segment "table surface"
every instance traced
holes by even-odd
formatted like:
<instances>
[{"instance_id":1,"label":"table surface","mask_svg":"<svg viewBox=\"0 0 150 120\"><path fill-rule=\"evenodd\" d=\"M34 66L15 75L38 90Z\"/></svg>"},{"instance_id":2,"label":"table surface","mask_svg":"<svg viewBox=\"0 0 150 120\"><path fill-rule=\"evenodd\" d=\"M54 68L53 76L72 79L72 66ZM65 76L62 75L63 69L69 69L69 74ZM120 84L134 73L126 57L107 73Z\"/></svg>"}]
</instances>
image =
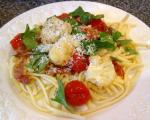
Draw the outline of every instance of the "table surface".
<instances>
[{"instance_id":1,"label":"table surface","mask_svg":"<svg viewBox=\"0 0 150 120\"><path fill-rule=\"evenodd\" d=\"M1 27L10 20L16 16L28 10L39 6L42 5L55 2L64 1L73 1L71 0L0 0L0 27ZM134 15L140 19L144 22L149 26L150 26L150 0L88 0L90 1L94 1L102 3L111 5L117 7L126 11Z\"/></svg>"}]
</instances>

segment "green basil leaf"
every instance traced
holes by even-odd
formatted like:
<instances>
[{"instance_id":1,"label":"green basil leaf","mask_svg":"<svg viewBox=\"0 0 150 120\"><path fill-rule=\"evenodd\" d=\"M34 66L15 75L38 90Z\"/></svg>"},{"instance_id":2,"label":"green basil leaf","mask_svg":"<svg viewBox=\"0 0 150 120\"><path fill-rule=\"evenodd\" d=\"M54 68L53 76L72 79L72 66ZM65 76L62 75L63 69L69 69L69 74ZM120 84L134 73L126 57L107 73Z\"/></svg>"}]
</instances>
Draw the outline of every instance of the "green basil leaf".
<instances>
[{"instance_id":1,"label":"green basil leaf","mask_svg":"<svg viewBox=\"0 0 150 120\"><path fill-rule=\"evenodd\" d=\"M30 50L36 47L37 45L36 38L35 40L35 35L36 35L34 31L30 30L28 23L26 26L26 30L25 31L22 35L21 37L22 37L23 42L26 47Z\"/></svg>"},{"instance_id":2,"label":"green basil leaf","mask_svg":"<svg viewBox=\"0 0 150 120\"><path fill-rule=\"evenodd\" d=\"M132 41L133 40L118 40L117 43L122 46L126 46L130 44Z\"/></svg>"},{"instance_id":3,"label":"green basil leaf","mask_svg":"<svg viewBox=\"0 0 150 120\"><path fill-rule=\"evenodd\" d=\"M91 54L95 54L95 53L98 49L102 49L115 50L116 46L116 43L114 41L112 36L104 32L100 32L99 35L100 33L100 39L99 40L87 41L82 41L82 43L81 44L86 51L86 54L91 55Z\"/></svg>"},{"instance_id":4,"label":"green basil leaf","mask_svg":"<svg viewBox=\"0 0 150 120\"><path fill-rule=\"evenodd\" d=\"M42 54L34 54L30 57L29 62L27 65L27 67L28 67L34 71L35 72L41 72L46 66L49 62L49 60L47 56L48 55Z\"/></svg>"},{"instance_id":5,"label":"green basil leaf","mask_svg":"<svg viewBox=\"0 0 150 120\"><path fill-rule=\"evenodd\" d=\"M109 42L103 42L99 43L99 46L97 47L107 49L112 51L115 50L116 46L113 44Z\"/></svg>"},{"instance_id":6,"label":"green basil leaf","mask_svg":"<svg viewBox=\"0 0 150 120\"><path fill-rule=\"evenodd\" d=\"M61 104L64 105L65 108L71 112L72 112L72 108L68 105L66 101L64 92L64 88L63 84L61 80L57 79L58 84L58 88L55 98L53 99L52 100Z\"/></svg>"},{"instance_id":7,"label":"green basil leaf","mask_svg":"<svg viewBox=\"0 0 150 120\"><path fill-rule=\"evenodd\" d=\"M112 36L108 35L109 36L101 37L100 40L102 42L107 42L113 44L114 44L114 42Z\"/></svg>"},{"instance_id":8,"label":"green basil leaf","mask_svg":"<svg viewBox=\"0 0 150 120\"><path fill-rule=\"evenodd\" d=\"M34 67L37 60L38 61L41 56L39 55L35 55L37 56L30 56L29 63L27 65L28 68L33 69L33 65Z\"/></svg>"},{"instance_id":9,"label":"green basil leaf","mask_svg":"<svg viewBox=\"0 0 150 120\"><path fill-rule=\"evenodd\" d=\"M93 18L93 15L87 12L85 12L80 15L80 19L83 24L88 24L90 20L94 19Z\"/></svg>"},{"instance_id":10,"label":"green basil leaf","mask_svg":"<svg viewBox=\"0 0 150 120\"><path fill-rule=\"evenodd\" d=\"M86 54L89 55L94 55L95 53L98 49L99 48L95 45L97 45L96 42L92 41L81 41L81 46L86 50Z\"/></svg>"},{"instance_id":11,"label":"green basil leaf","mask_svg":"<svg viewBox=\"0 0 150 120\"><path fill-rule=\"evenodd\" d=\"M33 56L34 55L30 56L30 60L29 64L31 67L31 68L35 65L36 61L38 61L40 59L41 55L35 55Z\"/></svg>"},{"instance_id":12,"label":"green basil leaf","mask_svg":"<svg viewBox=\"0 0 150 120\"><path fill-rule=\"evenodd\" d=\"M81 25L73 18L68 18L64 19L64 21L70 23L72 27L75 27Z\"/></svg>"},{"instance_id":13,"label":"green basil leaf","mask_svg":"<svg viewBox=\"0 0 150 120\"><path fill-rule=\"evenodd\" d=\"M104 14L100 14L100 15L93 16L93 19L99 19L104 18Z\"/></svg>"},{"instance_id":14,"label":"green basil leaf","mask_svg":"<svg viewBox=\"0 0 150 120\"><path fill-rule=\"evenodd\" d=\"M85 34L85 33L81 31L79 27L78 26L73 28L72 29L71 35L72 34Z\"/></svg>"},{"instance_id":15,"label":"green basil leaf","mask_svg":"<svg viewBox=\"0 0 150 120\"><path fill-rule=\"evenodd\" d=\"M49 60L47 56L45 55L44 55L39 59L38 64L38 71L36 72L41 72L46 66L49 62Z\"/></svg>"},{"instance_id":16,"label":"green basil leaf","mask_svg":"<svg viewBox=\"0 0 150 120\"><path fill-rule=\"evenodd\" d=\"M106 35L108 34L104 32L100 32L99 35L101 38L104 37L108 36Z\"/></svg>"},{"instance_id":17,"label":"green basil leaf","mask_svg":"<svg viewBox=\"0 0 150 120\"><path fill-rule=\"evenodd\" d=\"M73 18L67 18L65 19L64 20L64 21L71 24L72 28L72 34L79 33L80 32L78 28L78 26L81 24L79 23Z\"/></svg>"},{"instance_id":18,"label":"green basil leaf","mask_svg":"<svg viewBox=\"0 0 150 120\"><path fill-rule=\"evenodd\" d=\"M96 53L95 52L99 49L102 49L115 50L116 46L115 48L115 44L107 41L95 40L91 41L83 41L81 42L81 46L84 46L82 47L86 50L86 54L88 55L92 55Z\"/></svg>"},{"instance_id":19,"label":"green basil leaf","mask_svg":"<svg viewBox=\"0 0 150 120\"><path fill-rule=\"evenodd\" d=\"M83 24L87 24L93 19L99 19L104 17L104 15L96 15L96 16L88 12L83 12L85 13L80 14L80 19Z\"/></svg>"},{"instance_id":20,"label":"green basil leaf","mask_svg":"<svg viewBox=\"0 0 150 120\"><path fill-rule=\"evenodd\" d=\"M131 55L131 54L135 54L135 55L139 53L135 50L135 49L127 47L126 46L125 50L127 53Z\"/></svg>"},{"instance_id":21,"label":"green basil leaf","mask_svg":"<svg viewBox=\"0 0 150 120\"><path fill-rule=\"evenodd\" d=\"M110 35L104 32L100 32L99 35L100 33L100 41L103 42L107 42L113 44L114 44L113 37Z\"/></svg>"},{"instance_id":22,"label":"green basil leaf","mask_svg":"<svg viewBox=\"0 0 150 120\"><path fill-rule=\"evenodd\" d=\"M121 37L121 33L117 31L118 32L113 32L112 35L113 40L116 41Z\"/></svg>"},{"instance_id":23,"label":"green basil leaf","mask_svg":"<svg viewBox=\"0 0 150 120\"><path fill-rule=\"evenodd\" d=\"M80 5L77 9L70 13L71 16L75 17L79 16L84 13L84 11Z\"/></svg>"},{"instance_id":24,"label":"green basil leaf","mask_svg":"<svg viewBox=\"0 0 150 120\"><path fill-rule=\"evenodd\" d=\"M104 17L103 13L102 15L96 15L96 16L88 12L86 12L82 9L83 8L79 6L76 10L70 13L71 16L74 17L80 17L81 23L86 25L87 24L93 19L100 19Z\"/></svg>"}]
</instances>

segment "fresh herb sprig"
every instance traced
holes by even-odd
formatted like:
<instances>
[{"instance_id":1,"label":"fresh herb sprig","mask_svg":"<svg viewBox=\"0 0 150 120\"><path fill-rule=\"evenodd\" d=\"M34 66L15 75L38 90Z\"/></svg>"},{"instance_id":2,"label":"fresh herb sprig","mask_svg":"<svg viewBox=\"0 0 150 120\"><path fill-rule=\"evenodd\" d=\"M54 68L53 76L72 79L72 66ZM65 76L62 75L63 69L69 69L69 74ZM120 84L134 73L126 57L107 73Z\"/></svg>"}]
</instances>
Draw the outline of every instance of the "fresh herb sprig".
<instances>
[{"instance_id":1,"label":"fresh herb sprig","mask_svg":"<svg viewBox=\"0 0 150 120\"><path fill-rule=\"evenodd\" d=\"M37 47L38 43L37 45L36 37L36 33L35 30L30 30L30 28L28 24L26 25L26 29L24 33L22 33L21 37L25 46L27 47L27 49L31 50L36 47Z\"/></svg>"},{"instance_id":2,"label":"fresh herb sprig","mask_svg":"<svg viewBox=\"0 0 150 120\"><path fill-rule=\"evenodd\" d=\"M70 13L71 16L74 17L80 17L81 23L86 24L87 24L93 19L99 19L104 17L104 15L103 14L99 15L96 15L96 16L88 12L85 12L80 5L76 10Z\"/></svg>"},{"instance_id":3,"label":"fresh herb sprig","mask_svg":"<svg viewBox=\"0 0 150 120\"><path fill-rule=\"evenodd\" d=\"M73 110L67 103L65 97L64 91L64 87L62 81L59 79L57 79L58 84L58 88L55 98L53 99L52 100L61 104L68 110L71 112L73 112Z\"/></svg>"},{"instance_id":4,"label":"fresh herb sprig","mask_svg":"<svg viewBox=\"0 0 150 120\"><path fill-rule=\"evenodd\" d=\"M118 45L119 46L122 46L127 53L130 54L137 54L136 49L134 48L131 40L122 40L121 37L122 36L120 32L116 31L111 34L108 34L104 32L100 32L99 34L100 38L98 40L86 41L82 41L81 44L86 51L86 54L90 55L95 54L95 52L99 50L99 49L103 49L112 50L112 51L116 49Z\"/></svg>"},{"instance_id":5,"label":"fresh herb sprig","mask_svg":"<svg viewBox=\"0 0 150 120\"><path fill-rule=\"evenodd\" d=\"M33 56L32 54L29 59L29 64L28 62L27 67L31 69L32 70L34 71L32 72L37 72L38 73L42 71L46 66L49 62L49 59L47 55L43 53L42 55L42 53L40 54L35 53L35 55L33 52Z\"/></svg>"},{"instance_id":6,"label":"fresh herb sprig","mask_svg":"<svg viewBox=\"0 0 150 120\"><path fill-rule=\"evenodd\" d=\"M86 51L86 52L88 55L95 54L95 53L98 49L102 49L115 50L116 46L115 42L114 41L112 36L107 34L103 32L100 32L100 39L99 40L87 41L83 41L81 42L81 46L83 46L83 47Z\"/></svg>"},{"instance_id":7,"label":"fresh herb sprig","mask_svg":"<svg viewBox=\"0 0 150 120\"><path fill-rule=\"evenodd\" d=\"M27 64L27 68L28 67L32 70L34 71L32 72L39 72L43 71L43 70L49 62L48 53L50 46L51 45L47 45L41 44L43 45L38 45L36 48L32 49L32 53L29 59L29 63Z\"/></svg>"},{"instance_id":8,"label":"fresh herb sprig","mask_svg":"<svg viewBox=\"0 0 150 120\"><path fill-rule=\"evenodd\" d=\"M80 32L80 29L79 31L78 26L80 26L80 23L78 22L73 18L68 18L64 19L65 22L70 23L71 27L72 25L72 34L74 34Z\"/></svg>"}]
</instances>

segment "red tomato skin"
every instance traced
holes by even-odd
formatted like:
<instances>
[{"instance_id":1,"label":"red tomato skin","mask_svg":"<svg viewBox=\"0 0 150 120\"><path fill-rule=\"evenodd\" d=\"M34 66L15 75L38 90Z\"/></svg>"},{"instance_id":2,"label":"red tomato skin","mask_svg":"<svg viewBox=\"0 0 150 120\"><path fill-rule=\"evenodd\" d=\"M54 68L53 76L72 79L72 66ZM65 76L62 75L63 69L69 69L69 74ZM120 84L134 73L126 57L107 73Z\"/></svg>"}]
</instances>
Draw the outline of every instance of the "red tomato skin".
<instances>
[{"instance_id":1,"label":"red tomato skin","mask_svg":"<svg viewBox=\"0 0 150 120\"><path fill-rule=\"evenodd\" d=\"M62 20L65 20L63 19L69 18L69 14L67 13L63 13L60 15L56 17Z\"/></svg>"},{"instance_id":2,"label":"red tomato skin","mask_svg":"<svg viewBox=\"0 0 150 120\"><path fill-rule=\"evenodd\" d=\"M106 26L105 22L100 19L94 19L90 21L92 22L88 23L94 28L101 32L105 32L107 30L107 26Z\"/></svg>"},{"instance_id":3,"label":"red tomato skin","mask_svg":"<svg viewBox=\"0 0 150 120\"><path fill-rule=\"evenodd\" d=\"M21 38L21 34L20 33L16 35L10 42L11 46L14 48L12 49L17 49L21 47L23 44L23 42Z\"/></svg>"},{"instance_id":4,"label":"red tomato skin","mask_svg":"<svg viewBox=\"0 0 150 120\"><path fill-rule=\"evenodd\" d=\"M121 65L115 61L112 61L113 64L115 69L116 74L122 78L123 80L124 78L124 74L125 74L123 69Z\"/></svg>"},{"instance_id":5,"label":"red tomato skin","mask_svg":"<svg viewBox=\"0 0 150 120\"><path fill-rule=\"evenodd\" d=\"M73 73L79 73L87 69L87 67L89 64L89 57L84 55L80 56L80 55L77 54L79 53L74 53L73 58L71 69Z\"/></svg>"},{"instance_id":6,"label":"red tomato skin","mask_svg":"<svg viewBox=\"0 0 150 120\"><path fill-rule=\"evenodd\" d=\"M89 91L85 85L81 82L77 80L74 80L70 82L65 86L65 94L66 100L70 105L75 106L80 106L86 103L87 103L90 98L90 94Z\"/></svg>"}]
</instances>

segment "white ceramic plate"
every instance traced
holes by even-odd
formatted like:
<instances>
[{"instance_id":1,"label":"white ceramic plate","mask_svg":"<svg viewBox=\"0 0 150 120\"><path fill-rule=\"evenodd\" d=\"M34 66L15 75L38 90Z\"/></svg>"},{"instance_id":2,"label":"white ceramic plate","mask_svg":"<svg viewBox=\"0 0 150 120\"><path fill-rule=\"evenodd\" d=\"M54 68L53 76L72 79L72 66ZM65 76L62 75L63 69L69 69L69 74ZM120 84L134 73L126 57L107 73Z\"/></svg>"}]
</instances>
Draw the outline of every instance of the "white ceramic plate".
<instances>
[{"instance_id":1,"label":"white ceramic plate","mask_svg":"<svg viewBox=\"0 0 150 120\"><path fill-rule=\"evenodd\" d=\"M102 12L105 16L105 21L114 22L120 21L128 13L124 11L117 8L106 5L100 3L79 1L72 1L68 2L62 2L54 3L46 5L33 9L22 14L13 19L5 25L0 29L0 120L58 120L62 120L67 118L61 118L53 116L47 116L34 110L30 107L26 105L23 101L19 99L13 91L9 82L8 62L11 49L9 42L13 37L16 33L23 32L25 28L26 24L28 24L31 26L42 23L49 17L56 14L57 15L63 12L69 12L75 10L79 6L83 7L85 11L88 11L97 14ZM134 89L128 96L118 103L110 107L105 110L100 111L86 118L92 120L150 120L150 62L150 50L140 50L144 66L145 66L143 70L142 74L138 80L136 87ZM133 40L144 43L150 43L150 28L141 21L135 17L130 14L128 22L137 26L131 31L130 36Z\"/></svg>"}]
</instances>

